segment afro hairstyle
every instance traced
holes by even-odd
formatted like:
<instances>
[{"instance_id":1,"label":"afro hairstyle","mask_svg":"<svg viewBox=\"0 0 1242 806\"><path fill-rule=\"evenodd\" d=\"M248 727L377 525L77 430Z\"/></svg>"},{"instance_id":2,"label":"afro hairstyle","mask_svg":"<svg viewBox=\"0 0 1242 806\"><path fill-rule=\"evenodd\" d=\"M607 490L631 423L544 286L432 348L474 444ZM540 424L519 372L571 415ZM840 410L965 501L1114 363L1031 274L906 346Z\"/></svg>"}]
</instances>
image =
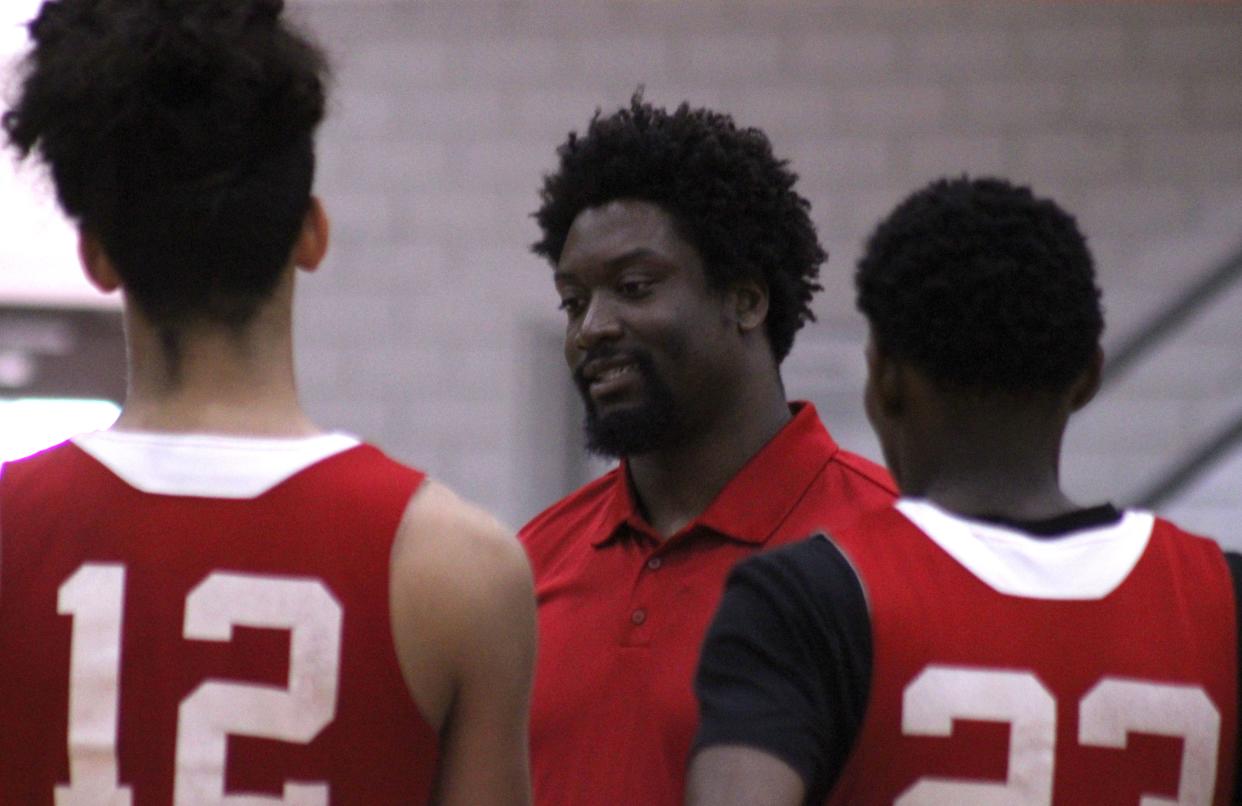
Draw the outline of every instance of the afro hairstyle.
<instances>
[{"instance_id":1,"label":"afro hairstyle","mask_svg":"<svg viewBox=\"0 0 1242 806\"><path fill-rule=\"evenodd\" d=\"M869 321L874 342L885 353L914 365L936 382L973 392L1032 393L1065 391L1089 365L1103 331L1103 314L1091 254L1074 218L1049 199L1036 197L1029 189L998 178L962 178L936 180L901 202L870 236L856 271L857 305Z\"/></svg>"},{"instance_id":2,"label":"afro hairstyle","mask_svg":"<svg viewBox=\"0 0 1242 806\"><path fill-rule=\"evenodd\" d=\"M810 203L793 189L797 178L784 161L775 157L766 134L755 128L738 128L729 115L683 104L671 113L643 101L641 91L633 95L629 106L605 117L597 110L584 136L572 132L558 150L559 168L544 178L540 208L534 213L543 237L532 246L535 253L557 264L571 226L581 211L617 200L639 200L654 203L670 215L684 238L700 252L710 287L720 289L739 279L764 282L769 294L769 309L765 326L772 352L779 364L791 349L796 331L814 317L809 304L818 285L818 269L827 257L809 215Z\"/></svg>"},{"instance_id":3,"label":"afro hairstyle","mask_svg":"<svg viewBox=\"0 0 1242 806\"><path fill-rule=\"evenodd\" d=\"M327 67L319 47L281 21L283 0L48 0L28 27L33 46L25 60L17 99L2 120L9 142L23 159L34 152L50 169L60 206L78 226L98 239L135 303L155 326L172 330L189 319L243 325L275 288L308 210L314 170L313 133L324 115Z\"/></svg>"}]
</instances>

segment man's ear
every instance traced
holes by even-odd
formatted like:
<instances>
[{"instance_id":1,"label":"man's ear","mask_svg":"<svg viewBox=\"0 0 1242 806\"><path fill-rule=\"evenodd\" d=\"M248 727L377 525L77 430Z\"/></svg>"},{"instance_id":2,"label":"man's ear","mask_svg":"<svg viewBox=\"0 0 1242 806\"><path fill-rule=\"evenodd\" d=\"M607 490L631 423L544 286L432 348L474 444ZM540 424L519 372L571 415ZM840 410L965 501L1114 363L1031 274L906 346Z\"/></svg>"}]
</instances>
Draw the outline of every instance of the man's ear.
<instances>
[{"instance_id":1,"label":"man's ear","mask_svg":"<svg viewBox=\"0 0 1242 806\"><path fill-rule=\"evenodd\" d=\"M908 393L906 386L909 380L905 367L887 354L875 344L874 340L870 340L867 345L866 356L869 380L875 404L879 407L879 412L888 417L900 415L904 410Z\"/></svg>"},{"instance_id":2,"label":"man's ear","mask_svg":"<svg viewBox=\"0 0 1242 806\"><path fill-rule=\"evenodd\" d=\"M742 280L733 284L730 297L733 307L733 314L739 331L743 333L752 331L765 324L770 302L767 284L754 280Z\"/></svg>"},{"instance_id":3,"label":"man's ear","mask_svg":"<svg viewBox=\"0 0 1242 806\"><path fill-rule=\"evenodd\" d=\"M330 223L320 199L312 195L310 207L307 212L293 250L293 262L297 267L307 271L313 271L320 265L327 251L330 238Z\"/></svg>"},{"instance_id":4,"label":"man's ear","mask_svg":"<svg viewBox=\"0 0 1242 806\"><path fill-rule=\"evenodd\" d=\"M78 252L80 263L87 278L96 288L105 293L110 293L121 287L122 281L114 266L98 239L83 228L78 229Z\"/></svg>"},{"instance_id":5,"label":"man's ear","mask_svg":"<svg viewBox=\"0 0 1242 806\"><path fill-rule=\"evenodd\" d=\"M1071 412L1079 410L1092 400L1099 390L1101 385L1102 373L1104 358L1102 349L1097 347L1084 371L1072 386L1069 400Z\"/></svg>"}]
</instances>

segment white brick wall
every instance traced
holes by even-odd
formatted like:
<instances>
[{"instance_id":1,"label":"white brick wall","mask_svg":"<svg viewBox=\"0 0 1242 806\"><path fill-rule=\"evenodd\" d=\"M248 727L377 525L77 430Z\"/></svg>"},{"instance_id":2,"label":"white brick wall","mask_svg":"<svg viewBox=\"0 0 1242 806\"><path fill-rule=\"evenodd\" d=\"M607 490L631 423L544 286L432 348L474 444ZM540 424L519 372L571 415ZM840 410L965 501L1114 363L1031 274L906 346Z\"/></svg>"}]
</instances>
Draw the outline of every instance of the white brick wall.
<instances>
[{"instance_id":1,"label":"white brick wall","mask_svg":"<svg viewBox=\"0 0 1242 806\"><path fill-rule=\"evenodd\" d=\"M1193 491L1165 508L1163 513L1181 523L1193 524L1200 533L1214 537L1225 546L1236 551L1242 551L1242 528L1238 516L1238 479L1242 477L1242 454L1235 454L1232 458L1216 467L1202 478Z\"/></svg>"},{"instance_id":2,"label":"white brick wall","mask_svg":"<svg viewBox=\"0 0 1242 806\"><path fill-rule=\"evenodd\" d=\"M652 100L670 105L685 99L731 111L741 124L762 126L798 172L831 257L815 307L821 321L804 332L785 370L790 392L814 397L842 442L876 455L860 408L862 323L852 308L851 268L865 233L904 194L939 173L996 172L1032 183L1076 212L1097 250L1113 345L1184 282L1242 239L1242 5L1043 4L781 0L582 0L571 4L495 0L301 0L299 9L331 49L338 71L332 119L323 132L320 189L335 222L331 260L301 287L298 333L303 394L320 420L371 437L518 523L560 494L581 469L576 443L579 417L555 348L560 321L546 266L529 254L538 182L568 130L582 128L598 105L613 110L641 83ZM1230 401L1242 400L1242 294L1232 294L1221 314L1145 370L1104 395L1072 430L1066 481L1085 496L1123 497L1146 481L1145 471L1192 441ZM1236 461L1211 476L1176 512L1214 526L1242 521L1242 474Z\"/></svg>"}]
</instances>

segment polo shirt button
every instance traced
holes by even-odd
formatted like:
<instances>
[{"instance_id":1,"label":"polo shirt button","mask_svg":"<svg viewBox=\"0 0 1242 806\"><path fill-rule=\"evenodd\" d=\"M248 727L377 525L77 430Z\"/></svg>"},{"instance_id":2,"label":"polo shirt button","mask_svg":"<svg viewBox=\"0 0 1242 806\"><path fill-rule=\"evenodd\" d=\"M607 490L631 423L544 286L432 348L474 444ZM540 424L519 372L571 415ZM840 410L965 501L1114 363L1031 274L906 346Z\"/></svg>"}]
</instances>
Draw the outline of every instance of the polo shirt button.
<instances>
[{"instance_id":1,"label":"polo shirt button","mask_svg":"<svg viewBox=\"0 0 1242 806\"><path fill-rule=\"evenodd\" d=\"M631 615L631 620L633 624L640 625L644 623L646 619L646 611L643 609L635 609Z\"/></svg>"},{"instance_id":2,"label":"polo shirt button","mask_svg":"<svg viewBox=\"0 0 1242 806\"><path fill-rule=\"evenodd\" d=\"M653 571L659 569L662 565L662 558L658 557L653 557L648 560L646 564L648 569L653 570Z\"/></svg>"}]
</instances>

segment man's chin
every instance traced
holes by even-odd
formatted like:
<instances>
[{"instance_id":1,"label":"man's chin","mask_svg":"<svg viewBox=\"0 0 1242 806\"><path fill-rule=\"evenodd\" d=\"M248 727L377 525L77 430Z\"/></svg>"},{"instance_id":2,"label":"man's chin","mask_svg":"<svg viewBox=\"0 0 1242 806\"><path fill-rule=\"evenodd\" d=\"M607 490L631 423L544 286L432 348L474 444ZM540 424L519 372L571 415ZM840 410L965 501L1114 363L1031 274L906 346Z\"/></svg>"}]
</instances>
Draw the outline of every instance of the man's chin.
<instances>
[{"instance_id":1,"label":"man's chin","mask_svg":"<svg viewBox=\"0 0 1242 806\"><path fill-rule=\"evenodd\" d=\"M674 432L670 417L665 413L645 406L631 405L608 406L604 411L594 410L588 414L585 425L587 448L593 454L611 458L638 455L667 447Z\"/></svg>"},{"instance_id":2,"label":"man's chin","mask_svg":"<svg viewBox=\"0 0 1242 806\"><path fill-rule=\"evenodd\" d=\"M634 399L618 397L612 397L604 400L590 400L588 407L588 417L596 421L605 422L614 420L618 422L643 416L643 410L650 407L650 402L642 399Z\"/></svg>"}]
</instances>

